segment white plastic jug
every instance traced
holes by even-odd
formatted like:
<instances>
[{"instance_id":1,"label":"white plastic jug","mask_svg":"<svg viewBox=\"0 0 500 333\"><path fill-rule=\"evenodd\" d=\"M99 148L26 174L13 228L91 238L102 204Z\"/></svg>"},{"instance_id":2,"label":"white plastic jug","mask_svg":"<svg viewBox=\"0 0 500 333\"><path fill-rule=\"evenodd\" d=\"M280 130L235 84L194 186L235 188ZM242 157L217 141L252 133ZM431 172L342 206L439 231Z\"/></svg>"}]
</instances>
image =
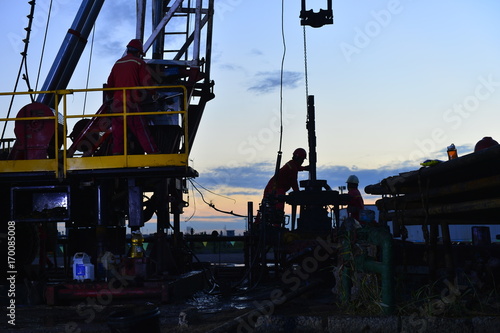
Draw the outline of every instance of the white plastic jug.
<instances>
[{"instance_id":1,"label":"white plastic jug","mask_svg":"<svg viewBox=\"0 0 500 333\"><path fill-rule=\"evenodd\" d=\"M90 263L90 258L85 252L79 252L74 254L73 261L73 279L79 281L89 280L94 281L94 265Z\"/></svg>"}]
</instances>

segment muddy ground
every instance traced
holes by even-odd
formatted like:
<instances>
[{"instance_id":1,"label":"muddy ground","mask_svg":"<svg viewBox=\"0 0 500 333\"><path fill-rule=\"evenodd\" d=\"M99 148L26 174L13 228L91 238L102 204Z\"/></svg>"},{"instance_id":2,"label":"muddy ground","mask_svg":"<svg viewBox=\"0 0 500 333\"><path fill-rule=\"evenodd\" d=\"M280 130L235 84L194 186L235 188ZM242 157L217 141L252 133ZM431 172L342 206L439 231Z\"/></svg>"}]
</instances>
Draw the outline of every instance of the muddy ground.
<instances>
[{"instance_id":1,"label":"muddy ground","mask_svg":"<svg viewBox=\"0 0 500 333\"><path fill-rule=\"evenodd\" d=\"M497 332L500 325L499 312L470 313L466 316L430 316L421 309L415 309L413 313L390 315L373 315L374 308L361 308L355 309L351 306L342 307L341 303L335 297L330 287L319 286L305 287L303 292L295 294L285 302L281 302L288 291L284 291L275 286L269 285L239 294L225 295L202 291L182 301L169 304L161 304L156 301L140 300L100 305L90 300L83 300L66 306L26 305L17 307L15 314L15 327L7 323L0 325L0 331L8 333L20 332L49 333L87 332L91 333L128 332L153 333L158 322L160 332L188 333L255 332L426 332L471 332ZM131 311L153 314L143 316ZM141 328L130 330L131 326L136 324ZM159 313L150 311L158 308Z\"/></svg>"}]
</instances>

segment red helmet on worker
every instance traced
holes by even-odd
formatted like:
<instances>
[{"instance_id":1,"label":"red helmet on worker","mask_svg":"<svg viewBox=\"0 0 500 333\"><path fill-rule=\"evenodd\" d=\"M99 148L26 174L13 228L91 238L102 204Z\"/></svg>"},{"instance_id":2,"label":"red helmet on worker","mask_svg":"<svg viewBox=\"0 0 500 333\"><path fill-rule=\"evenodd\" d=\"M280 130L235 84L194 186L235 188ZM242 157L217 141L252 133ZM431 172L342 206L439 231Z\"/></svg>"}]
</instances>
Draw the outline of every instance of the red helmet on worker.
<instances>
[{"instance_id":1,"label":"red helmet on worker","mask_svg":"<svg viewBox=\"0 0 500 333\"><path fill-rule=\"evenodd\" d=\"M133 51L137 50L141 55L144 55L143 47L142 43L140 39L132 39L127 45L127 51Z\"/></svg>"},{"instance_id":2,"label":"red helmet on worker","mask_svg":"<svg viewBox=\"0 0 500 333\"><path fill-rule=\"evenodd\" d=\"M301 148L297 148L293 153L293 157L297 157L302 159L306 159L307 154L305 149Z\"/></svg>"}]
</instances>

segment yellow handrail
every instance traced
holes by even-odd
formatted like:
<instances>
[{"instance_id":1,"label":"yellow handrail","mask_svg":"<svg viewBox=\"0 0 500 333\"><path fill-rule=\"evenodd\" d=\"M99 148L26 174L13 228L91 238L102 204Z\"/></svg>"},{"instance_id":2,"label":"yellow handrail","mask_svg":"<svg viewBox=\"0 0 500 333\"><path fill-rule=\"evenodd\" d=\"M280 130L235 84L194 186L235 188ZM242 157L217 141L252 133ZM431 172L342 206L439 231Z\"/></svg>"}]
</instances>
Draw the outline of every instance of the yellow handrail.
<instances>
[{"instance_id":1,"label":"yellow handrail","mask_svg":"<svg viewBox=\"0 0 500 333\"><path fill-rule=\"evenodd\" d=\"M142 167L183 166L187 167L189 147L188 142L188 119L187 114L188 104L186 87L182 85L172 86L148 86L113 88L69 89L49 91L7 92L0 92L0 96L47 94L55 94L55 105L54 116L36 117L18 117L0 118L0 122L44 120L54 120L55 128L55 144L54 159L20 160L0 160L0 172L20 172L43 171L54 172L56 176L65 177L69 171L117 168ZM128 116L137 116L137 113L127 112L126 107L126 91L131 90L139 90L155 89L164 91L173 89L177 91L181 90L183 98L181 110L171 111L158 111L140 112L140 116L157 115L165 115L180 114L183 139L183 149L178 153L171 154L137 155L127 155L126 133ZM89 118L89 116L93 118L106 117L124 117L124 154L119 156L96 156L88 157L74 156L68 157L67 151L68 147L66 135L68 127L68 120ZM87 115L83 114L68 114L67 96L89 92L104 92L108 91L122 91L124 100L122 113L111 113ZM62 101L62 124L64 136L61 153L59 149L60 139L58 135L60 100Z\"/></svg>"}]
</instances>

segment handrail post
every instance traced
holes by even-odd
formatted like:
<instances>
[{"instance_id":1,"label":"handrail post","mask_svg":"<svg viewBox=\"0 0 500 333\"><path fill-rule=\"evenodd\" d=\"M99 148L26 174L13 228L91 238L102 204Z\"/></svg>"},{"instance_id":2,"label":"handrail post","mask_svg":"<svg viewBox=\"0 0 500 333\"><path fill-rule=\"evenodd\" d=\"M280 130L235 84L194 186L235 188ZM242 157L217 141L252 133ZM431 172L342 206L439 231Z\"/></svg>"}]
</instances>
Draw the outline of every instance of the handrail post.
<instances>
[{"instance_id":1,"label":"handrail post","mask_svg":"<svg viewBox=\"0 0 500 333\"><path fill-rule=\"evenodd\" d=\"M63 163L62 161L63 167L63 177L66 178L67 172L67 144L66 140L67 126L67 100L66 95L64 95L63 106L63 137L64 135L63 144Z\"/></svg>"},{"instance_id":2,"label":"handrail post","mask_svg":"<svg viewBox=\"0 0 500 333\"><path fill-rule=\"evenodd\" d=\"M127 120L127 107L126 88L122 89L122 101L123 107L122 105L123 121L123 134L122 132L123 138L123 156L127 156L128 145L127 142L127 131L128 127Z\"/></svg>"},{"instance_id":3,"label":"handrail post","mask_svg":"<svg viewBox=\"0 0 500 333\"><path fill-rule=\"evenodd\" d=\"M186 87L183 87L183 106L182 108L184 112L183 111L183 116L184 136L184 153L188 155L189 149L189 143L188 122L188 108L187 95L187 91Z\"/></svg>"}]
</instances>

